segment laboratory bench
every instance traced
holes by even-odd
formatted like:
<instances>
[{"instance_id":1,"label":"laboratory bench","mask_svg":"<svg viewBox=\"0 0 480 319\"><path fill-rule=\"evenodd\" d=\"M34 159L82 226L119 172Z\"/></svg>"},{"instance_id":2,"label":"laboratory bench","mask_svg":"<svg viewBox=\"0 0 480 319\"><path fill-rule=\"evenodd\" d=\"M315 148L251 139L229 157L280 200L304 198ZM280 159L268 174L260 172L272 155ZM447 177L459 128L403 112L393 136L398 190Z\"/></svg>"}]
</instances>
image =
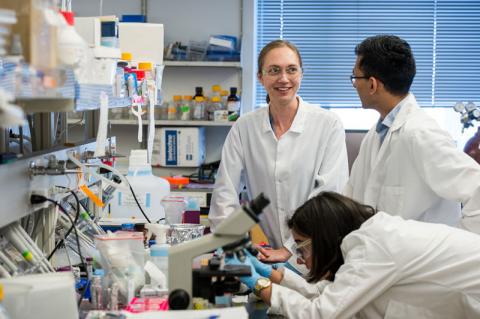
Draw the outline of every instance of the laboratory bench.
<instances>
[{"instance_id":1,"label":"laboratory bench","mask_svg":"<svg viewBox=\"0 0 480 319\"><path fill-rule=\"evenodd\" d=\"M171 312L147 312L139 314L134 314L123 311L107 311L91 310L91 305L88 303L82 303L80 310L80 319L119 319L140 318L144 319L165 318L181 318L185 319L192 318L198 318L204 315L209 315L204 318L211 318L214 313L208 314L202 311L192 310L175 314ZM263 302L258 300L255 296L252 295L248 297L248 301L245 306L249 319L280 319L285 317L280 315L268 314L268 306ZM238 306L231 308L223 308L216 314L220 317L213 317L218 319L225 318L231 319L235 315L240 315L244 312L234 308L239 308L243 306Z\"/></svg>"}]
</instances>

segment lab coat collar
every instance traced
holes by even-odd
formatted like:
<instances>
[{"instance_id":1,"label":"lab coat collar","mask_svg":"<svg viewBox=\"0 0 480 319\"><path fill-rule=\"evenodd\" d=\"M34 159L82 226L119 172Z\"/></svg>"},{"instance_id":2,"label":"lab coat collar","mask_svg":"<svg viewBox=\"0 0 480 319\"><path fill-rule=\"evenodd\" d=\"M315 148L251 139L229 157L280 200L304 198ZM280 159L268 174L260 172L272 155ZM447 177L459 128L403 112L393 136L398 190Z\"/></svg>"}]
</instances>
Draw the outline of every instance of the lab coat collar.
<instances>
[{"instance_id":1,"label":"lab coat collar","mask_svg":"<svg viewBox=\"0 0 480 319\"><path fill-rule=\"evenodd\" d=\"M413 94L409 93L396 107L400 107L400 109L390 129L390 133L397 130L402 127L407 120L410 114L418 108L416 100Z\"/></svg>"},{"instance_id":2,"label":"lab coat collar","mask_svg":"<svg viewBox=\"0 0 480 319\"><path fill-rule=\"evenodd\" d=\"M305 103L301 97L297 95L297 98L299 102L299 108L298 106L297 112L290 128L289 131L299 133L303 132L304 129L306 116ZM269 111L269 109L270 108L266 107L263 123L263 131L266 132L273 131L270 120Z\"/></svg>"},{"instance_id":3,"label":"lab coat collar","mask_svg":"<svg viewBox=\"0 0 480 319\"><path fill-rule=\"evenodd\" d=\"M374 166L376 171L378 165L383 161L383 158L389 148L390 141L392 137L393 132L401 128L406 122L411 113L418 109L418 106L415 98L413 94L409 93L403 100L398 103L396 107L399 107L400 109L392 125L388 131L382 143L381 144L380 136L376 134L377 139L375 142L378 153L376 157L371 157L376 161Z\"/></svg>"}]
</instances>

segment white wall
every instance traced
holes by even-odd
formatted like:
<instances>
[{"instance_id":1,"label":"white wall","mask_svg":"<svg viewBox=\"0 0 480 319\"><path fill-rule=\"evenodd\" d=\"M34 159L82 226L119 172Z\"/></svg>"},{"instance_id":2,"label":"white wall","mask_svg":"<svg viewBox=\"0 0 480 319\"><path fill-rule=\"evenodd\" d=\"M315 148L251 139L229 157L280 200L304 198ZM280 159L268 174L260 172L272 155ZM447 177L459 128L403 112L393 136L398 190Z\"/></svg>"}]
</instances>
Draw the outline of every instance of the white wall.
<instances>
[{"instance_id":1,"label":"white wall","mask_svg":"<svg viewBox=\"0 0 480 319\"><path fill-rule=\"evenodd\" d=\"M182 41L184 44L190 40L208 40L208 37L213 34L226 34L241 37L241 0L204 0L200 1L196 0L156 0L154 1L148 1L147 18L148 22L164 24L165 32L165 44L175 41Z\"/></svg>"},{"instance_id":2,"label":"white wall","mask_svg":"<svg viewBox=\"0 0 480 319\"><path fill-rule=\"evenodd\" d=\"M140 14L141 10L141 1L139 0L73 0L72 3L72 10L75 12L76 16L84 17L88 16L111 15L116 15L120 17L123 14ZM100 9L100 5L103 1L102 12Z\"/></svg>"}]
</instances>

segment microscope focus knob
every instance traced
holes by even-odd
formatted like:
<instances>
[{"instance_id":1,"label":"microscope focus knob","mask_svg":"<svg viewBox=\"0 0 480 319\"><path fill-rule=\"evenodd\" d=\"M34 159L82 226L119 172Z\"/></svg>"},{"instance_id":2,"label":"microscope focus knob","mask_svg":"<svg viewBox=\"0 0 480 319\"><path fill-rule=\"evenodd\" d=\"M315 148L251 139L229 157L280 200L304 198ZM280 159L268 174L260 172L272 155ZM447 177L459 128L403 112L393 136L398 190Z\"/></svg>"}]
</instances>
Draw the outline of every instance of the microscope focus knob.
<instances>
[{"instance_id":1,"label":"microscope focus knob","mask_svg":"<svg viewBox=\"0 0 480 319\"><path fill-rule=\"evenodd\" d=\"M188 293L185 290L181 289L177 289L172 291L169 295L168 301L169 305L169 309L174 310L183 310L188 308L190 302L190 298Z\"/></svg>"}]
</instances>

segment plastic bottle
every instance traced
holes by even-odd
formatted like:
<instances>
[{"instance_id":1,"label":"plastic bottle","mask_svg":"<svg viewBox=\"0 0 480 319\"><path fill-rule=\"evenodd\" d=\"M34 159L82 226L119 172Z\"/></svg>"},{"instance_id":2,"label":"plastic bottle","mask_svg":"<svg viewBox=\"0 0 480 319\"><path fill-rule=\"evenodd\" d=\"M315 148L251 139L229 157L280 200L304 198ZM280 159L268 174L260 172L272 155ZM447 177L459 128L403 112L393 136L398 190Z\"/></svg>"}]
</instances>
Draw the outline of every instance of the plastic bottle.
<instances>
[{"instance_id":1,"label":"plastic bottle","mask_svg":"<svg viewBox=\"0 0 480 319\"><path fill-rule=\"evenodd\" d=\"M129 159L129 166L127 178L134 192L137 199L143 210L151 222L156 222L165 217L164 209L161 204L161 200L170 193L170 186L167 180L153 175L151 166L147 163L147 150L132 150ZM131 190L128 188L118 188L114 199L111 203L111 218L134 218L143 222L146 219L141 212L132 194Z\"/></svg>"},{"instance_id":2,"label":"plastic bottle","mask_svg":"<svg viewBox=\"0 0 480 319\"><path fill-rule=\"evenodd\" d=\"M87 257L86 258L86 266L87 276L88 280L91 280L93 275L93 258L89 256Z\"/></svg>"},{"instance_id":3,"label":"plastic bottle","mask_svg":"<svg viewBox=\"0 0 480 319\"><path fill-rule=\"evenodd\" d=\"M91 285L90 283L91 300L93 309L98 310L102 310L104 306L103 295L103 275L101 275L96 273L92 276Z\"/></svg>"},{"instance_id":4,"label":"plastic bottle","mask_svg":"<svg viewBox=\"0 0 480 319\"><path fill-rule=\"evenodd\" d=\"M57 56L61 64L70 66L74 67L78 67L83 59L85 59L88 49L88 45L85 41L77 32L74 26L74 12L61 12L65 19L66 24L59 27L58 38L57 42L58 48L58 54Z\"/></svg>"},{"instance_id":5,"label":"plastic bottle","mask_svg":"<svg viewBox=\"0 0 480 319\"><path fill-rule=\"evenodd\" d=\"M191 120L192 116L192 96L188 96L190 95L183 97L182 105L180 109L180 119L184 121L188 121Z\"/></svg>"},{"instance_id":6,"label":"plastic bottle","mask_svg":"<svg viewBox=\"0 0 480 319\"><path fill-rule=\"evenodd\" d=\"M175 120L177 119L177 115L180 111L182 106L182 97L179 95L174 95L173 98L173 102L168 108L167 120Z\"/></svg>"},{"instance_id":7,"label":"plastic bottle","mask_svg":"<svg viewBox=\"0 0 480 319\"><path fill-rule=\"evenodd\" d=\"M162 271L164 275L168 278L168 253L170 245L169 245L165 243L163 244L156 244L151 246L150 249L150 257L152 262Z\"/></svg>"},{"instance_id":8,"label":"plastic bottle","mask_svg":"<svg viewBox=\"0 0 480 319\"><path fill-rule=\"evenodd\" d=\"M209 105L208 110L208 120L213 121L221 121L222 116L221 115L222 108L221 100L219 96L214 96L213 98L212 96L212 101ZM225 115L225 121L227 117Z\"/></svg>"},{"instance_id":9,"label":"plastic bottle","mask_svg":"<svg viewBox=\"0 0 480 319\"><path fill-rule=\"evenodd\" d=\"M223 90L220 92L221 102L223 105L224 109L227 109L227 105L228 99L229 91L225 90Z\"/></svg>"},{"instance_id":10,"label":"plastic bottle","mask_svg":"<svg viewBox=\"0 0 480 319\"><path fill-rule=\"evenodd\" d=\"M125 79L124 68L122 67L118 67L117 65L115 76L114 92L114 96L120 98L124 98L126 95L126 84ZM124 117L125 113L123 108L111 108L113 109L109 109L110 113L110 118L113 119L120 119Z\"/></svg>"},{"instance_id":11,"label":"plastic bottle","mask_svg":"<svg viewBox=\"0 0 480 319\"><path fill-rule=\"evenodd\" d=\"M217 84L216 84L212 86L212 90L210 98L210 101L213 97L217 96L220 97L221 90L221 86Z\"/></svg>"},{"instance_id":12,"label":"plastic bottle","mask_svg":"<svg viewBox=\"0 0 480 319\"><path fill-rule=\"evenodd\" d=\"M3 284L0 283L0 319L8 319L12 318L8 313L4 305L3 306L4 293L4 289Z\"/></svg>"},{"instance_id":13,"label":"plastic bottle","mask_svg":"<svg viewBox=\"0 0 480 319\"><path fill-rule=\"evenodd\" d=\"M166 278L168 278L168 250L170 246L167 243L167 231L169 227L165 225L160 225L152 225L156 229L152 229L156 236L156 244L150 246L150 260L162 271Z\"/></svg>"},{"instance_id":14,"label":"plastic bottle","mask_svg":"<svg viewBox=\"0 0 480 319\"><path fill-rule=\"evenodd\" d=\"M120 98L124 98L125 96L126 88L125 75L124 68L120 66L119 67L117 62L117 67L115 77L115 96Z\"/></svg>"},{"instance_id":15,"label":"plastic bottle","mask_svg":"<svg viewBox=\"0 0 480 319\"><path fill-rule=\"evenodd\" d=\"M201 96L196 96L194 101L193 118L195 120L204 120L205 118L205 111L204 98Z\"/></svg>"},{"instance_id":16,"label":"plastic bottle","mask_svg":"<svg viewBox=\"0 0 480 319\"><path fill-rule=\"evenodd\" d=\"M138 68L139 70L143 70L145 73L145 77L143 77L147 80L154 80L155 78L153 68L153 64L150 62L139 62L138 64Z\"/></svg>"},{"instance_id":17,"label":"plastic bottle","mask_svg":"<svg viewBox=\"0 0 480 319\"><path fill-rule=\"evenodd\" d=\"M237 93L237 88L235 87L231 87L230 90L230 94L227 99L227 108L230 122L231 121L233 121L237 119L240 114L240 98L236 95Z\"/></svg>"}]
</instances>

